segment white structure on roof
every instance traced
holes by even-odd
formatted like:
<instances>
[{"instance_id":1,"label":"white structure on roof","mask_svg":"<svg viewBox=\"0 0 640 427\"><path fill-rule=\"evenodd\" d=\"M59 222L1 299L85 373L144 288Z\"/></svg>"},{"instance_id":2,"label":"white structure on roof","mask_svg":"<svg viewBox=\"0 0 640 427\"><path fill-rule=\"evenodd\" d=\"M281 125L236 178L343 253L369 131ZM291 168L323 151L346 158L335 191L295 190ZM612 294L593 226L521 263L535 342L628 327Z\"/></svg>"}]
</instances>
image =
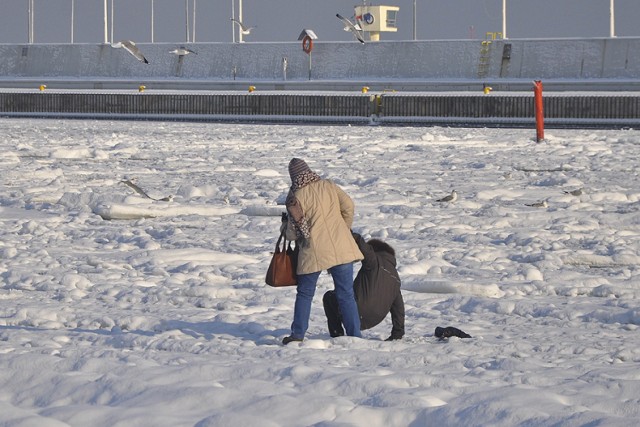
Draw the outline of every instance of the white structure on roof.
<instances>
[{"instance_id":1,"label":"white structure on roof","mask_svg":"<svg viewBox=\"0 0 640 427\"><path fill-rule=\"evenodd\" d=\"M369 34L369 41L380 41L380 32L397 32L397 14L400 8L396 6L389 6L379 5L377 6L365 5L355 6L355 20L359 24L363 31Z\"/></svg>"}]
</instances>

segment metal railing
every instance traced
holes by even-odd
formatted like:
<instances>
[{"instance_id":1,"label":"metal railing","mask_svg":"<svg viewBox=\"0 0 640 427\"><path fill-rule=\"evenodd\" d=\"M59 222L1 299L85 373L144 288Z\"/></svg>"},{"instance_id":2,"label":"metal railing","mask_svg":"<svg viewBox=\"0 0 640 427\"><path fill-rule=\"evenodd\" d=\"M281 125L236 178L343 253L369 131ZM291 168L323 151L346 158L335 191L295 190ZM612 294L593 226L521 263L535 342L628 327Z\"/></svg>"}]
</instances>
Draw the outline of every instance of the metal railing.
<instances>
[{"instance_id":1,"label":"metal railing","mask_svg":"<svg viewBox=\"0 0 640 427\"><path fill-rule=\"evenodd\" d=\"M112 93L104 92L58 93L43 91L39 92L0 92L0 116L63 117L189 120L208 120L215 121L230 120L300 122L354 122L388 124L422 124L515 125L533 124L535 118L533 94L513 95L481 95L411 94L387 93L371 94L262 94L256 93L232 94L226 93L192 94L168 93L157 94L141 93ZM605 127L610 126L640 127L640 95L553 95L544 97L544 120L551 126Z\"/></svg>"}]
</instances>

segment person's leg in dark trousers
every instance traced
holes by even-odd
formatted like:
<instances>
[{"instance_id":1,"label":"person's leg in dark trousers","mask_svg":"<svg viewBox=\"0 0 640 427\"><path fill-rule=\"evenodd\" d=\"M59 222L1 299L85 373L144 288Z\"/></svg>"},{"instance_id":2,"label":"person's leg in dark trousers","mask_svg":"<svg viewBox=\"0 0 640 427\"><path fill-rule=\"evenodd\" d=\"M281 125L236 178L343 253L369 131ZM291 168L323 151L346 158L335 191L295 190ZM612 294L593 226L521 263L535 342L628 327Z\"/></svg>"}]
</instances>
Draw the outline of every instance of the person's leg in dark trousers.
<instances>
[{"instance_id":1,"label":"person's leg in dark trousers","mask_svg":"<svg viewBox=\"0 0 640 427\"><path fill-rule=\"evenodd\" d=\"M329 332L331 337L335 337L344 336L344 330L342 324L342 320L339 309L338 301L336 296L335 291L327 291L323 297L323 303L324 309L327 319Z\"/></svg>"}]
</instances>

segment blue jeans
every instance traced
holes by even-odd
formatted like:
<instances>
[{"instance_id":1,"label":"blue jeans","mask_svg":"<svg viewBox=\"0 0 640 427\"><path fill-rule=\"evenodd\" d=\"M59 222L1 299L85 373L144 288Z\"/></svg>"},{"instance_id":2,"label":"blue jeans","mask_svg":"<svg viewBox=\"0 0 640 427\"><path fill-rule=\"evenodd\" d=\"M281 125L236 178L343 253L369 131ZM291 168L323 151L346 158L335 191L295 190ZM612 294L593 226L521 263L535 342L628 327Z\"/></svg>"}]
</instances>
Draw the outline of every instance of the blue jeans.
<instances>
[{"instance_id":1,"label":"blue jeans","mask_svg":"<svg viewBox=\"0 0 640 427\"><path fill-rule=\"evenodd\" d=\"M331 267L328 271L332 276L341 316L347 335L350 336L361 337L359 312L358 311L353 289L353 264L349 263ZM315 293L317 281L321 272L316 272L297 276L297 292L294 310L294 318L291 327L291 336L298 339L303 339L308 328L312 302Z\"/></svg>"}]
</instances>

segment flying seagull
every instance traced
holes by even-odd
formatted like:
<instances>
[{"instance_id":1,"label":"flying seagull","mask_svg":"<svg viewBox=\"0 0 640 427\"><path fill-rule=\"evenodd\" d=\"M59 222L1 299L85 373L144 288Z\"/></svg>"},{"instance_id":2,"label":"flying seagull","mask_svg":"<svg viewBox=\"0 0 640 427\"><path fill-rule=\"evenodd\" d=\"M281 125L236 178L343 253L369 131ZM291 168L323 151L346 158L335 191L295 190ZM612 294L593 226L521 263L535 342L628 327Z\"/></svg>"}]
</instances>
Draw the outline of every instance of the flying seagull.
<instances>
[{"instance_id":1,"label":"flying seagull","mask_svg":"<svg viewBox=\"0 0 640 427\"><path fill-rule=\"evenodd\" d=\"M229 18L240 27L242 34L250 34L251 30L255 28L256 27L247 27L240 21L236 19L232 18Z\"/></svg>"},{"instance_id":2,"label":"flying seagull","mask_svg":"<svg viewBox=\"0 0 640 427\"><path fill-rule=\"evenodd\" d=\"M445 197L435 200L438 202L450 202L452 203L456 201L458 197L456 190L452 190L451 194Z\"/></svg>"},{"instance_id":3,"label":"flying seagull","mask_svg":"<svg viewBox=\"0 0 640 427\"><path fill-rule=\"evenodd\" d=\"M355 25L350 21L339 14L336 14L337 18L341 20L344 24L344 31L348 31L352 32L352 33L360 43L364 44L365 42L362 35L362 30L360 26L356 23Z\"/></svg>"},{"instance_id":4,"label":"flying seagull","mask_svg":"<svg viewBox=\"0 0 640 427\"><path fill-rule=\"evenodd\" d=\"M197 55L197 52L194 51L183 46L180 46L180 47L170 51L169 52L179 56L183 56L192 53L196 55Z\"/></svg>"},{"instance_id":5,"label":"flying seagull","mask_svg":"<svg viewBox=\"0 0 640 427\"><path fill-rule=\"evenodd\" d=\"M140 61L146 63L144 64L149 64L148 60L145 57L142 53L136 46L134 42L130 40L124 40L119 42L110 44L114 48L123 48L130 53Z\"/></svg>"},{"instance_id":6,"label":"flying seagull","mask_svg":"<svg viewBox=\"0 0 640 427\"><path fill-rule=\"evenodd\" d=\"M174 196L169 196L158 199L154 198L150 196L138 186L130 180L122 180L120 182L126 185L135 191L135 192L144 197L155 201L172 201L173 197Z\"/></svg>"}]
</instances>

